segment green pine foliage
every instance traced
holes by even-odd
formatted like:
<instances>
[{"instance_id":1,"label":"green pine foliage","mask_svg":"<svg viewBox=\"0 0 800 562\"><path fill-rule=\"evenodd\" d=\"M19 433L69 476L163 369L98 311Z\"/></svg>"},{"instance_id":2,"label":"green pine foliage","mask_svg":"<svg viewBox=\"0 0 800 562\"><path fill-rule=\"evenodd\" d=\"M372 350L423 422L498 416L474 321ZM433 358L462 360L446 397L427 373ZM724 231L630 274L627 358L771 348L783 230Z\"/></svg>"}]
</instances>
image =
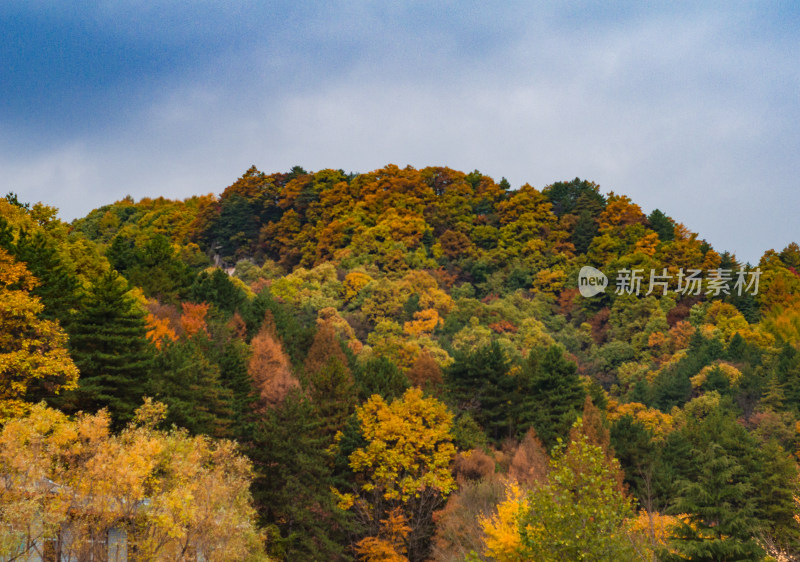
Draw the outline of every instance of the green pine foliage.
<instances>
[{"instance_id":1,"label":"green pine foliage","mask_svg":"<svg viewBox=\"0 0 800 562\"><path fill-rule=\"evenodd\" d=\"M519 413L518 431L522 434L531 426L547 448L552 448L559 438L565 438L569 430L582 410L586 395L586 390L577 374L576 365L565 358L563 348L555 345L547 347L538 347L532 350L520 374L519 402L517 406Z\"/></svg>"},{"instance_id":2,"label":"green pine foliage","mask_svg":"<svg viewBox=\"0 0 800 562\"><path fill-rule=\"evenodd\" d=\"M143 313L134 299L130 296L128 283L113 271L102 276L90 287L84 306L76 315L70 334L70 351L80 372L79 387L72 396L65 398L72 410L94 411L107 407L117 425L122 425L131 419L135 410L141 403L153 362L153 350L146 337L146 328Z\"/></svg>"},{"instance_id":3,"label":"green pine foliage","mask_svg":"<svg viewBox=\"0 0 800 562\"><path fill-rule=\"evenodd\" d=\"M268 552L279 560L348 560L342 541L351 527L344 513L336 507L330 488L333 482L325 449L327 440L319 434L321 420L316 415L314 406L301 392L291 392L282 403L253 420L247 450L255 466L256 476L252 489L262 523L269 532L267 546Z\"/></svg>"}]
</instances>

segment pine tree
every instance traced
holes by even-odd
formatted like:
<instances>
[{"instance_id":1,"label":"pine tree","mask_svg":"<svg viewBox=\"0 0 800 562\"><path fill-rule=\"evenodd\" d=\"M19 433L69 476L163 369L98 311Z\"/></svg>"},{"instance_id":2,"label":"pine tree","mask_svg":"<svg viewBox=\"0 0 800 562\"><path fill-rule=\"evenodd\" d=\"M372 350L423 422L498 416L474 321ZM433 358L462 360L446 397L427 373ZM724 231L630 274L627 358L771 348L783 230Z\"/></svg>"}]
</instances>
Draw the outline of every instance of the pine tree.
<instances>
[{"instance_id":1,"label":"pine tree","mask_svg":"<svg viewBox=\"0 0 800 562\"><path fill-rule=\"evenodd\" d=\"M763 552L753 538L751 518L755 510L755 503L752 497L753 488L748 482L744 469L719 443L712 443L701 450L695 450L697 464L699 469L694 480L684 480L679 495L673 507L674 512L688 515L687 521L679 523L673 531L670 543L670 552L662 552L662 560L689 560L699 562L754 561L762 560Z\"/></svg>"},{"instance_id":2,"label":"pine tree","mask_svg":"<svg viewBox=\"0 0 800 562\"><path fill-rule=\"evenodd\" d=\"M287 560L343 560L343 543L348 526L346 514L337 508L330 490L332 482L324 440L320 435L320 423L310 401L297 389L292 389L280 404L267 410L262 417L254 419L246 449L253 462L256 475L252 491L262 524L267 529L270 554L277 558Z\"/></svg>"},{"instance_id":3,"label":"pine tree","mask_svg":"<svg viewBox=\"0 0 800 562\"><path fill-rule=\"evenodd\" d=\"M598 231L598 227L595 218L591 215L589 211L584 211L578 216L578 220L571 235L570 239L575 247L575 251L580 254L585 254L588 250L592 242Z\"/></svg>"},{"instance_id":4,"label":"pine tree","mask_svg":"<svg viewBox=\"0 0 800 562\"><path fill-rule=\"evenodd\" d=\"M446 381L448 392L460 410L469 411L476 421L496 440L509 436L513 430L515 410L508 407L516 392L514 379L509 375L510 363L498 343L494 341L489 345L468 353L457 354L454 362L447 370Z\"/></svg>"},{"instance_id":5,"label":"pine tree","mask_svg":"<svg viewBox=\"0 0 800 562\"><path fill-rule=\"evenodd\" d=\"M583 384L577 374L576 365L564 358L563 349L556 345L546 347L541 346L533 349L519 376L520 380L520 389L516 405L518 422L517 431L522 432L533 426L544 444L549 449L553 447L559 437L565 438L570 428L582 410L586 394Z\"/></svg>"},{"instance_id":6,"label":"pine tree","mask_svg":"<svg viewBox=\"0 0 800 562\"><path fill-rule=\"evenodd\" d=\"M187 429L194 434L205 434L220 438L231 437L233 412L233 392L223 386L220 377L220 368L209 359L210 354L203 350L199 343L190 341L172 343L164 347L156 357L152 376L149 381L147 394L168 405L167 422Z\"/></svg>"},{"instance_id":7,"label":"pine tree","mask_svg":"<svg viewBox=\"0 0 800 562\"><path fill-rule=\"evenodd\" d=\"M136 408L141 402L153 357L151 348L146 336L146 327L143 312L128 292L128 283L112 270L98 279L91 287L84 306L77 314L70 335L70 350L80 371L79 388L65 405L76 410L94 411L107 406L116 424L120 425L130 420Z\"/></svg>"},{"instance_id":8,"label":"pine tree","mask_svg":"<svg viewBox=\"0 0 800 562\"><path fill-rule=\"evenodd\" d=\"M658 234L660 241L665 242L674 240L675 236L675 222L668 216L658 209L655 209L648 217L650 228Z\"/></svg>"},{"instance_id":9,"label":"pine tree","mask_svg":"<svg viewBox=\"0 0 800 562\"><path fill-rule=\"evenodd\" d=\"M354 380L348 365L348 361L334 328L330 322L324 322L319 326L304 363L304 384L321 424L321 431L331 445L336 432L342 429L346 421L352 413L355 405L355 391Z\"/></svg>"},{"instance_id":10,"label":"pine tree","mask_svg":"<svg viewBox=\"0 0 800 562\"><path fill-rule=\"evenodd\" d=\"M45 306L43 317L50 319L57 319L64 328L68 330L81 301L80 288L80 282L74 272L69 269L63 262L57 250L47 239L43 233L38 232L31 237L26 231L21 230L13 252L20 261L26 262L30 271L41 283L34 289L33 294L40 297Z\"/></svg>"},{"instance_id":11,"label":"pine tree","mask_svg":"<svg viewBox=\"0 0 800 562\"><path fill-rule=\"evenodd\" d=\"M410 384L407 378L396 366L391 360L385 357L373 357L358 366L354 373L359 399L363 402L375 394L381 395L388 403L401 395L409 388Z\"/></svg>"},{"instance_id":12,"label":"pine tree","mask_svg":"<svg viewBox=\"0 0 800 562\"><path fill-rule=\"evenodd\" d=\"M225 272L220 269L214 269L212 273L204 272L200 273L194 280L188 291L190 301L198 303L211 303L221 310L231 314L245 305L247 300L244 291L233 283Z\"/></svg>"}]
</instances>

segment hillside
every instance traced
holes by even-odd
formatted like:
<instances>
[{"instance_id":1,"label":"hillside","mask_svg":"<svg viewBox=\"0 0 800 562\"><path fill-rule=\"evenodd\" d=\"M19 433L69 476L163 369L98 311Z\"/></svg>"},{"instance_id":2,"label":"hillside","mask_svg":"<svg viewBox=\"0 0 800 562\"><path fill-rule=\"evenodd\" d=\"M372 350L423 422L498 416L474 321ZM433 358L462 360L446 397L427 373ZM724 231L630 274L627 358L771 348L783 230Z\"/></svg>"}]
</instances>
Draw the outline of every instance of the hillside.
<instances>
[{"instance_id":1,"label":"hillside","mask_svg":"<svg viewBox=\"0 0 800 562\"><path fill-rule=\"evenodd\" d=\"M178 443L206 434L220 467L253 464L249 492L225 488L220 505L236 494L249 541L220 549L220 561L255 552L258 532L268 557L289 560L579 560L756 560L800 556L797 456L800 400L800 246L766 251L758 264L740 264L734 254L717 251L676 219L657 209L647 214L631 199L579 178L538 188L439 167L418 169L390 166L361 175L332 170L264 174L253 166L219 195L116 201L66 225L48 206L0 198L0 372L5 388L0 398L0 473L13 472L11 443L25 451L34 446L15 423L31 416L58 416L63 427L105 407L110 442L133 434L145 395L167 407L137 439ZM10 488L0 491L9 506L21 501ZM243 456L224 448L235 439Z\"/></svg>"}]
</instances>

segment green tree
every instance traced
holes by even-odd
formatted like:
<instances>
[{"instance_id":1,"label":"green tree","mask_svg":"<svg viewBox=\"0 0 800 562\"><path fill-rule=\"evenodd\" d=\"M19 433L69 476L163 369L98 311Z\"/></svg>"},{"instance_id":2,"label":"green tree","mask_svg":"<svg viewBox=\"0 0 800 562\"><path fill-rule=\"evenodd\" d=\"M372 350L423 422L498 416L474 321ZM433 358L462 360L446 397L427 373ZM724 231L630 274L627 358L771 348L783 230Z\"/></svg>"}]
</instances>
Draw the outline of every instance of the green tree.
<instances>
[{"instance_id":1,"label":"green tree","mask_svg":"<svg viewBox=\"0 0 800 562\"><path fill-rule=\"evenodd\" d=\"M494 341L488 345L469 352L457 354L447 371L445 380L449 395L459 409L469 412L476 421L496 440L506 437L513 431L515 408L508 407L515 395L515 381L509 374L511 364L499 344Z\"/></svg>"},{"instance_id":2,"label":"green tree","mask_svg":"<svg viewBox=\"0 0 800 562\"><path fill-rule=\"evenodd\" d=\"M692 481L683 481L679 496L673 508L676 513L685 513L689 517L674 529L669 543L671 551L660 554L663 560L685 560L715 562L761 560L764 553L753 538L752 517L755 511L752 486L748 483L744 468L720 444L713 443L701 450L695 451L699 470Z\"/></svg>"},{"instance_id":3,"label":"green tree","mask_svg":"<svg viewBox=\"0 0 800 562\"><path fill-rule=\"evenodd\" d=\"M70 350L80 373L79 388L70 396L65 396L66 407L76 410L94 411L107 406L116 424L121 425L132 418L135 409L141 402L153 361L153 350L146 337L146 327L143 312L135 300L130 296L127 282L113 271L102 276L91 286L84 307L77 313L70 337Z\"/></svg>"},{"instance_id":4,"label":"green tree","mask_svg":"<svg viewBox=\"0 0 800 562\"><path fill-rule=\"evenodd\" d=\"M113 266L128 279L130 283L141 288L147 296L160 298L162 300L173 301L185 296L194 279L194 274L190 267L181 260L167 236L157 235L150 238L142 245L136 245L133 240L118 234L113 240L106 254Z\"/></svg>"},{"instance_id":5,"label":"green tree","mask_svg":"<svg viewBox=\"0 0 800 562\"><path fill-rule=\"evenodd\" d=\"M324 440L319 434L320 422L312 404L299 390L292 390L279 405L269 409L261 416L252 419L246 450L253 461L256 475L252 490L261 524L267 528L269 553L280 560L345 560L343 543L350 527L346 514L337 508L330 490L332 482Z\"/></svg>"},{"instance_id":6,"label":"green tree","mask_svg":"<svg viewBox=\"0 0 800 562\"><path fill-rule=\"evenodd\" d=\"M620 470L616 460L609 464L601 447L591 444L576 422L576 440L556 448L545 484L529 493L526 509L519 519L521 560L533 560L545 562L578 561L608 562L650 560L633 536L630 527L633 510L632 502L618 490L613 470Z\"/></svg>"},{"instance_id":7,"label":"green tree","mask_svg":"<svg viewBox=\"0 0 800 562\"><path fill-rule=\"evenodd\" d=\"M658 234L660 242L668 242L675 239L675 221L658 209L655 209L648 217L649 224L650 228Z\"/></svg>"},{"instance_id":8,"label":"green tree","mask_svg":"<svg viewBox=\"0 0 800 562\"><path fill-rule=\"evenodd\" d=\"M194 434L205 434L220 438L231 436L232 419L234 414L232 390L222 385L220 367L211 361L211 354L202 348L202 342L190 341L171 342L162 348L156 356L152 373L147 386L147 394L168 405L167 422L187 429Z\"/></svg>"},{"instance_id":9,"label":"green tree","mask_svg":"<svg viewBox=\"0 0 800 562\"><path fill-rule=\"evenodd\" d=\"M359 399L364 401L376 394L382 396L385 400L390 402L404 393L411 386L407 378L396 366L392 361L384 357L373 357L358 365L354 373Z\"/></svg>"},{"instance_id":10,"label":"green tree","mask_svg":"<svg viewBox=\"0 0 800 562\"><path fill-rule=\"evenodd\" d=\"M219 309L231 314L246 304L247 300L245 292L234 284L225 272L218 268L209 273L205 271L200 273L195 279L188 292L189 298L192 302L213 304Z\"/></svg>"},{"instance_id":11,"label":"green tree","mask_svg":"<svg viewBox=\"0 0 800 562\"><path fill-rule=\"evenodd\" d=\"M30 272L41 282L31 293L40 297L45 307L42 317L58 320L62 327L68 330L76 312L81 306L81 284L74 272L65 263L55 245L40 231L31 236L25 230L21 230L17 241L12 250L17 259L26 263Z\"/></svg>"},{"instance_id":12,"label":"green tree","mask_svg":"<svg viewBox=\"0 0 800 562\"><path fill-rule=\"evenodd\" d=\"M565 358L563 349L556 344L548 347L538 346L532 350L519 376L520 384L516 408L519 410L517 431L523 433L532 426L548 450L556 444L558 438L566 438L570 428L582 410L586 394L585 388L577 374L577 366Z\"/></svg>"}]
</instances>

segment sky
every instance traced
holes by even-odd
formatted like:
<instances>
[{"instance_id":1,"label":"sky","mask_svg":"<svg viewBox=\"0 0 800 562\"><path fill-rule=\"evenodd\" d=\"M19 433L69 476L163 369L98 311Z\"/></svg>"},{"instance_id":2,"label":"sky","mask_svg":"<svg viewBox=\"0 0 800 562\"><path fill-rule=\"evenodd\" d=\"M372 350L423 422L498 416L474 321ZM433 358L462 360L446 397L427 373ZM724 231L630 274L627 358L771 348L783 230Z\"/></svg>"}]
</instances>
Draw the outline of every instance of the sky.
<instances>
[{"instance_id":1,"label":"sky","mask_svg":"<svg viewBox=\"0 0 800 562\"><path fill-rule=\"evenodd\" d=\"M602 191L628 195L648 213L658 207L721 250L732 251L740 260L755 263L764 251L800 241L795 216L800 203L800 5L795 2L442 2L178 2L155 0L0 2L0 191L55 206L67 222L126 196L180 198L223 191L252 165L267 173L288 171L297 164L311 171L327 168L364 173L389 164L448 167L508 179L514 189L528 182L537 188L578 177L599 183Z\"/></svg>"}]
</instances>

